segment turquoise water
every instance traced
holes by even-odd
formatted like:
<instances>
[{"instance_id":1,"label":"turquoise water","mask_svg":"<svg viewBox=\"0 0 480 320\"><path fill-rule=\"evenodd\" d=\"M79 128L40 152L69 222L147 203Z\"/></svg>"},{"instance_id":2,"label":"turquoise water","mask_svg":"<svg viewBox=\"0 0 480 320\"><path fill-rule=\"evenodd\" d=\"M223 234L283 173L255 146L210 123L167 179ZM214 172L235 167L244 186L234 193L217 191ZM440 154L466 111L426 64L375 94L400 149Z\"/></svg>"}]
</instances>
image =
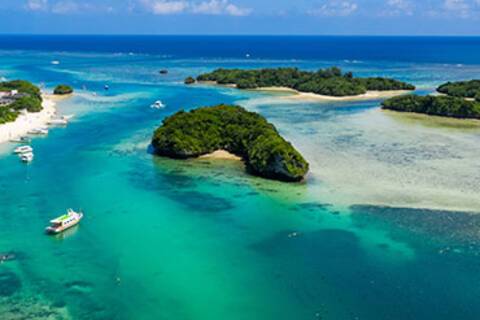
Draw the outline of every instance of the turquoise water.
<instances>
[{"instance_id":1,"label":"turquoise water","mask_svg":"<svg viewBox=\"0 0 480 320\"><path fill-rule=\"evenodd\" d=\"M80 89L74 97L58 103L59 113L77 115L68 127L53 129L46 138L33 139L36 160L26 167L10 154L13 145L0 146L0 252L14 252L17 259L0 264L0 319L461 319L478 319L480 315L480 246L479 242L480 214L480 175L479 158L480 126L474 122L448 122L380 112L379 101L345 102L308 102L286 99L280 95L204 86L184 87L181 79L217 67L257 67L294 65L310 69L336 64L362 75L386 75L414 82L426 93L443 81L475 77L480 70L480 65L372 61L202 58L179 59L163 55L21 51L4 50L0 56L0 77L25 78L51 89L56 83L69 83ZM175 161L153 157L147 150L151 133L164 117L178 110L219 103L238 103L265 115L308 158L313 170L305 183L296 185L271 182L246 175L241 162L213 160ZM61 214L68 207L83 209L86 215L81 225L57 237L46 237L42 231L50 219ZM151 110L148 105L160 99L168 106L161 110ZM158 75L158 69L170 69L168 76ZM107 82L111 87L107 93L102 88ZM61 61L61 65L51 65L52 59Z\"/></svg>"}]
</instances>

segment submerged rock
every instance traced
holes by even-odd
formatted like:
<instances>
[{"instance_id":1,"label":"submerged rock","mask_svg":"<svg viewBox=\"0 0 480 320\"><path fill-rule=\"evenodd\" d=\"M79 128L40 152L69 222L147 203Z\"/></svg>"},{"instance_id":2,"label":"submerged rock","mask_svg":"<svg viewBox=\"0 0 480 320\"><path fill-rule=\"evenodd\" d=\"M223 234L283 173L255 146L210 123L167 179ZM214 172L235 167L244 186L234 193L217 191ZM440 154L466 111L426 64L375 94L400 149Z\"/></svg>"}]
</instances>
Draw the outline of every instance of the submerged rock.
<instances>
[{"instance_id":1,"label":"submerged rock","mask_svg":"<svg viewBox=\"0 0 480 320\"><path fill-rule=\"evenodd\" d=\"M10 271L3 271L5 272L0 272L0 297L7 297L12 295L18 291L21 287L21 282L18 276L14 273Z\"/></svg>"}]
</instances>

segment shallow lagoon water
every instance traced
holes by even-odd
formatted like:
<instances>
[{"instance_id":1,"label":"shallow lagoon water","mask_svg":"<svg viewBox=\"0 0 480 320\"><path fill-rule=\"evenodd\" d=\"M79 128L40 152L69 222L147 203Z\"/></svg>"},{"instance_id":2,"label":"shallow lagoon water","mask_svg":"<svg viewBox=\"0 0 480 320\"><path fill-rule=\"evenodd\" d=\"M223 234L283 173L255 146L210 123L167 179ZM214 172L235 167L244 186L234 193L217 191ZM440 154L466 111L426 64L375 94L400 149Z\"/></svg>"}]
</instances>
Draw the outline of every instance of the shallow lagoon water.
<instances>
[{"instance_id":1,"label":"shallow lagoon water","mask_svg":"<svg viewBox=\"0 0 480 320\"><path fill-rule=\"evenodd\" d=\"M37 159L29 166L22 165L3 145L0 160L0 252L14 252L16 259L0 264L0 319L323 319L478 319L480 291L479 200L480 171L478 165L480 130L475 123L452 123L380 112L378 101L342 103L289 103L277 95L205 86L183 87L183 77L221 66L253 66L292 65L292 60L182 59L160 55L115 55L103 53L53 53L25 51L21 54L5 51L0 57L5 78L26 78L51 88L60 81L88 87L71 99L60 102L59 112L78 114L69 127L52 130L48 137L33 140ZM266 116L309 160L313 169L305 183L296 185L275 183L246 175L241 163L233 161L192 160L180 162L152 157L147 150L152 131L166 116L178 110L222 102L239 103ZM410 63L361 62L312 60L293 62L307 69L338 64L364 75L389 75L420 82L422 91L429 91L441 82L473 75L480 69L477 65ZM48 220L70 207L83 209L87 215L81 225L58 237L46 237L42 232ZM160 98L168 107L154 111L148 106ZM156 72L167 67L171 74L162 77ZM62 62L57 67L49 64L54 58ZM108 92L101 90L106 82L111 86Z\"/></svg>"}]
</instances>

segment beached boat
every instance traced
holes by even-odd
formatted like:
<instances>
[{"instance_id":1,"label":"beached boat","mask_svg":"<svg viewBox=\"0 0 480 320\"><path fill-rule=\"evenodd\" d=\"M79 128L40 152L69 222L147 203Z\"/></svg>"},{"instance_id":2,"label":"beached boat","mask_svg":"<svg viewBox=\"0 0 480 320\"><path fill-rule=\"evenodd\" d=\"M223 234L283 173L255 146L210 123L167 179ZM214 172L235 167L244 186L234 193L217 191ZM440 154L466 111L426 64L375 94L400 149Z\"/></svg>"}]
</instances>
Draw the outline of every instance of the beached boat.
<instances>
[{"instance_id":1,"label":"beached boat","mask_svg":"<svg viewBox=\"0 0 480 320\"><path fill-rule=\"evenodd\" d=\"M165 108L165 104L161 101L159 100L158 99L155 103L150 106L151 108L158 109Z\"/></svg>"},{"instance_id":2,"label":"beached boat","mask_svg":"<svg viewBox=\"0 0 480 320\"><path fill-rule=\"evenodd\" d=\"M49 125L66 125L68 124L68 120L61 118L59 119L53 119L49 121L48 122Z\"/></svg>"},{"instance_id":3,"label":"beached boat","mask_svg":"<svg viewBox=\"0 0 480 320\"><path fill-rule=\"evenodd\" d=\"M9 141L13 143L30 143L31 141L32 140L27 137L22 137L18 138L10 139Z\"/></svg>"},{"instance_id":4,"label":"beached boat","mask_svg":"<svg viewBox=\"0 0 480 320\"><path fill-rule=\"evenodd\" d=\"M83 217L83 213L81 212L76 212L72 209L68 209L66 214L63 215L57 218L50 221L51 225L46 228L46 232L50 234L57 234L62 232L78 224Z\"/></svg>"},{"instance_id":5,"label":"beached boat","mask_svg":"<svg viewBox=\"0 0 480 320\"><path fill-rule=\"evenodd\" d=\"M65 115L61 116L61 119L65 120L69 120L73 118L74 118L75 115L73 114L69 114L71 115Z\"/></svg>"},{"instance_id":6,"label":"beached boat","mask_svg":"<svg viewBox=\"0 0 480 320\"><path fill-rule=\"evenodd\" d=\"M29 131L28 130L28 134L37 135L44 135L48 134L48 129L44 128L36 128L38 129L33 129Z\"/></svg>"},{"instance_id":7,"label":"beached boat","mask_svg":"<svg viewBox=\"0 0 480 320\"><path fill-rule=\"evenodd\" d=\"M14 153L19 154L31 153L33 150L34 149L30 146L26 145L22 146L20 146L15 149L14 152Z\"/></svg>"}]
</instances>

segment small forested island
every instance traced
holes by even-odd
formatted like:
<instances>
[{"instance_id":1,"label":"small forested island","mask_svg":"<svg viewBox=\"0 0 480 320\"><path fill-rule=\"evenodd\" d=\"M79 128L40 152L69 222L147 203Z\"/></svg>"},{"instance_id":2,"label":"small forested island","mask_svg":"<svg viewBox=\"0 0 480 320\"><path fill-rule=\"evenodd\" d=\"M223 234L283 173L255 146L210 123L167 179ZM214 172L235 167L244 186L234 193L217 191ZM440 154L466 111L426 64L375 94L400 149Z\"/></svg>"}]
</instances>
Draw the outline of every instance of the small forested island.
<instances>
[{"instance_id":1,"label":"small forested island","mask_svg":"<svg viewBox=\"0 0 480 320\"><path fill-rule=\"evenodd\" d=\"M470 101L463 98L447 96L429 96L407 95L392 98L385 100L382 104L382 108L395 111L420 113L430 115L449 117L464 119L480 119L480 102Z\"/></svg>"},{"instance_id":2,"label":"small forested island","mask_svg":"<svg viewBox=\"0 0 480 320\"><path fill-rule=\"evenodd\" d=\"M73 89L72 87L68 85L62 84L63 85L59 85L55 88L53 93L56 95L65 95L72 94L74 90Z\"/></svg>"},{"instance_id":3,"label":"small forested island","mask_svg":"<svg viewBox=\"0 0 480 320\"><path fill-rule=\"evenodd\" d=\"M440 93L445 94L450 96L468 98L477 99L475 100L480 101L480 80L469 80L471 81L448 82L438 87L437 90Z\"/></svg>"},{"instance_id":4,"label":"small forested island","mask_svg":"<svg viewBox=\"0 0 480 320\"><path fill-rule=\"evenodd\" d=\"M152 140L152 145L156 155L179 159L195 158L219 150L224 150L242 158L249 173L265 178L288 182L297 182L303 180L309 169L309 165L303 157L291 144L281 137L275 127L259 114L250 112L239 106L227 105L219 105L210 107L204 107L187 112L181 111L165 119L162 124L154 133Z\"/></svg>"},{"instance_id":5,"label":"small forested island","mask_svg":"<svg viewBox=\"0 0 480 320\"><path fill-rule=\"evenodd\" d=\"M224 85L234 85L240 89L252 89L272 87L284 87L296 90L300 92L314 93L321 95L337 97L354 96L361 95L371 91L410 90L415 90L415 86L395 79L377 77L369 78L355 78L351 72L343 73L342 70L336 67L322 69L315 72L303 71L296 68L279 68L252 70L230 69L218 69L210 73L199 75L196 80L200 82L213 82ZM191 84L194 79L190 77L185 80L186 84Z\"/></svg>"},{"instance_id":6,"label":"small forested island","mask_svg":"<svg viewBox=\"0 0 480 320\"><path fill-rule=\"evenodd\" d=\"M437 88L437 92L444 94L444 96L427 96L409 95L391 98L382 103L382 108L385 109L403 112L410 112L463 119L480 119L480 80L469 80L471 81L449 82L441 85Z\"/></svg>"},{"instance_id":7,"label":"small forested island","mask_svg":"<svg viewBox=\"0 0 480 320\"><path fill-rule=\"evenodd\" d=\"M21 111L25 110L29 112L40 112L42 109L42 100L40 88L27 81L21 80L13 80L15 81L0 82L0 124L11 122L16 120Z\"/></svg>"}]
</instances>

